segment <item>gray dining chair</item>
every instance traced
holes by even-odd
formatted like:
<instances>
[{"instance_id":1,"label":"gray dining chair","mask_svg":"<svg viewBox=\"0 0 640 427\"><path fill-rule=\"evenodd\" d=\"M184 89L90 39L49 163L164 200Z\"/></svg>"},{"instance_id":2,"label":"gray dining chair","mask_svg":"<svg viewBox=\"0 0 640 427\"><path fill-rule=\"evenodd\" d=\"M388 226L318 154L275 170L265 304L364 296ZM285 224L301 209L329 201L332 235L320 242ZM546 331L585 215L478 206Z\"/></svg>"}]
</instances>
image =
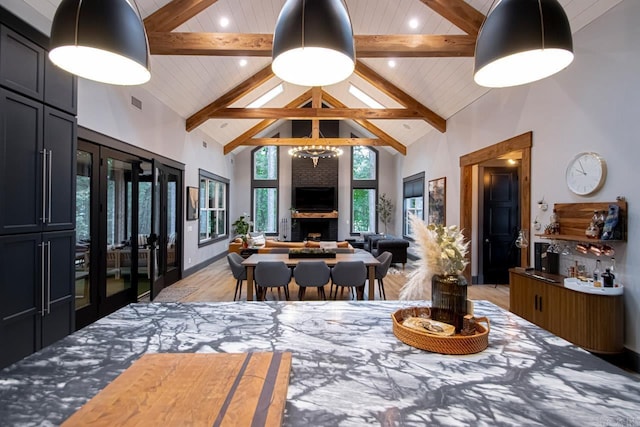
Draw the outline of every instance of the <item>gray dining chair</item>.
<instances>
[{"instance_id":1,"label":"gray dining chair","mask_svg":"<svg viewBox=\"0 0 640 427\"><path fill-rule=\"evenodd\" d=\"M292 275L291 269L282 261L261 261L256 264L254 275L257 288L257 296L259 301L264 301L266 297L266 288L278 288L279 293L280 288L284 288L285 297L288 302L289 298L289 294L288 285L291 279Z\"/></svg>"},{"instance_id":2,"label":"gray dining chair","mask_svg":"<svg viewBox=\"0 0 640 427\"><path fill-rule=\"evenodd\" d=\"M331 270L331 280L330 299L333 293L333 299L337 299L338 287L342 290L345 288L349 288L350 292L353 291L358 299L363 299L364 286L367 276L367 269L363 261L339 261ZM333 290L335 285L335 293Z\"/></svg>"},{"instance_id":3,"label":"gray dining chair","mask_svg":"<svg viewBox=\"0 0 640 427\"><path fill-rule=\"evenodd\" d=\"M378 283L379 295L386 301L386 297L383 280L386 276L390 267L393 256L391 252L385 251L376 258L381 263L375 267L375 278Z\"/></svg>"},{"instance_id":4,"label":"gray dining chair","mask_svg":"<svg viewBox=\"0 0 640 427\"><path fill-rule=\"evenodd\" d=\"M324 290L324 286L330 281L331 270L327 265L325 261L300 261L294 269L293 273L296 283L299 287L298 297L300 301L303 301L305 293L307 287L316 287L318 292L318 296L325 300L327 299Z\"/></svg>"},{"instance_id":5,"label":"gray dining chair","mask_svg":"<svg viewBox=\"0 0 640 427\"><path fill-rule=\"evenodd\" d=\"M246 268L242 265L243 259L240 255L234 252L232 252L227 255L227 259L232 272L233 277L236 279L236 285L234 295L234 301L239 300L241 296L242 282L247 280Z\"/></svg>"}]
</instances>

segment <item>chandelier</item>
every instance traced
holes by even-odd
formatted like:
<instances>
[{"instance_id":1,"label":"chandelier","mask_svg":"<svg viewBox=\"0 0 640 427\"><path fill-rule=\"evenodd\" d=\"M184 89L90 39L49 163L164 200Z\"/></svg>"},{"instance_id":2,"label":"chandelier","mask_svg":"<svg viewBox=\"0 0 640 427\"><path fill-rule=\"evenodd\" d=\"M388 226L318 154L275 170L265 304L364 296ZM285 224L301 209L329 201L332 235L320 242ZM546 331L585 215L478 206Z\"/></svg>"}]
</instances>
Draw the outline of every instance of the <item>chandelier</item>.
<instances>
[{"instance_id":1,"label":"chandelier","mask_svg":"<svg viewBox=\"0 0 640 427\"><path fill-rule=\"evenodd\" d=\"M288 150L288 154L293 157L304 158L312 158L314 168L316 167L320 158L330 158L339 156L343 154L343 150L341 148L333 146L310 145L294 147Z\"/></svg>"}]
</instances>

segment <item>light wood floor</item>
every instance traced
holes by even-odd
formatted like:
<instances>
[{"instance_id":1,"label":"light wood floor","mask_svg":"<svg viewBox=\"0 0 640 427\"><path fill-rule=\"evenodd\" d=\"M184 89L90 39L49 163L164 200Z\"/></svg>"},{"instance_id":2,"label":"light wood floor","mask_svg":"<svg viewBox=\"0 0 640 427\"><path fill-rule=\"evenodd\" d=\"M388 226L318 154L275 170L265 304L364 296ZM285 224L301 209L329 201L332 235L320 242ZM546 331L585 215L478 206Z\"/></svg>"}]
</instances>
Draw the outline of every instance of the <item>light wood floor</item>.
<instances>
[{"instance_id":1,"label":"light wood floor","mask_svg":"<svg viewBox=\"0 0 640 427\"><path fill-rule=\"evenodd\" d=\"M156 299L156 301L196 302L210 302L233 301L235 282L225 257L215 262L194 274L164 289ZM488 300L505 309L509 309L509 287L505 285L474 285L468 287L468 298L474 300ZM385 290L387 300L397 300L399 292L406 279L406 275L412 267L411 260L403 272L401 265L392 266L389 273L384 280ZM289 287L290 295L290 300L298 300L298 287L293 279ZM267 294L267 300L284 300L284 292L279 296L277 292L270 290ZM318 300L316 289L308 289L305 296L305 300ZM243 281L242 300L246 300L246 282ZM339 299L350 299L347 291ZM381 298L376 285L376 299ZM324 289L328 297L329 289L329 284Z\"/></svg>"}]
</instances>

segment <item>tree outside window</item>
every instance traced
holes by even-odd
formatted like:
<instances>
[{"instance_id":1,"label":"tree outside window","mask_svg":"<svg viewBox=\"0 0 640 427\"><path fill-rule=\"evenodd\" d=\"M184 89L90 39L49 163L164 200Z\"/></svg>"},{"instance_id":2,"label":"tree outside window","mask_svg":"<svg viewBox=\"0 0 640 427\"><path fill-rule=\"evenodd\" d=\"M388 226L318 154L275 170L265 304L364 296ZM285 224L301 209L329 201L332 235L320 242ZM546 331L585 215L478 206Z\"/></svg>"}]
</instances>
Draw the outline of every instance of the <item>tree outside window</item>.
<instances>
[{"instance_id":1,"label":"tree outside window","mask_svg":"<svg viewBox=\"0 0 640 427\"><path fill-rule=\"evenodd\" d=\"M279 152L277 146L264 146L254 150L252 157L252 216L254 223L254 230L263 232L269 234L278 234L278 160Z\"/></svg>"},{"instance_id":2,"label":"tree outside window","mask_svg":"<svg viewBox=\"0 0 640 427\"><path fill-rule=\"evenodd\" d=\"M200 177L199 198L200 209L199 222L199 242L204 243L228 235L228 182L227 180L205 172L201 171Z\"/></svg>"},{"instance_id":3,"label":"tree outside window","mask_svg":"<svg viewBox=\"0 0 640 427\"><path fill-rule=\"evenodd\" d=\"M377 168L377 152L373 149L363 146L352 147L351 153L352 167L352 178L351 182L352 192L352 233L376 232L377 204L377 189L378 183Z\"/></svg>"}]
</instances>

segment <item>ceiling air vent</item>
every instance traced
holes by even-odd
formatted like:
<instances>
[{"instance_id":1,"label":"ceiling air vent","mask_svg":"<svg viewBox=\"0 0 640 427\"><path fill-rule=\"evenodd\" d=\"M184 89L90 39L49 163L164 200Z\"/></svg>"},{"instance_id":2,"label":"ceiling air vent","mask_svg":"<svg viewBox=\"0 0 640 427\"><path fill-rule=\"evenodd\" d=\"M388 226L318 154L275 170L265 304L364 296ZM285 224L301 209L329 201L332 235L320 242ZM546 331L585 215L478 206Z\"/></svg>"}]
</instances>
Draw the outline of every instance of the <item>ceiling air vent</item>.
<instances>
[{"instance_id":1,"label":"ceiling air vent","mask_svg":"<svg viewBox=\"0 0 640 427\"><path fill-rule=\"evenodd\" d=\"M133 96L131 96L131 104L135 107L141 110L142 110L142 101Z\"/></svg>"}]
</instances>

